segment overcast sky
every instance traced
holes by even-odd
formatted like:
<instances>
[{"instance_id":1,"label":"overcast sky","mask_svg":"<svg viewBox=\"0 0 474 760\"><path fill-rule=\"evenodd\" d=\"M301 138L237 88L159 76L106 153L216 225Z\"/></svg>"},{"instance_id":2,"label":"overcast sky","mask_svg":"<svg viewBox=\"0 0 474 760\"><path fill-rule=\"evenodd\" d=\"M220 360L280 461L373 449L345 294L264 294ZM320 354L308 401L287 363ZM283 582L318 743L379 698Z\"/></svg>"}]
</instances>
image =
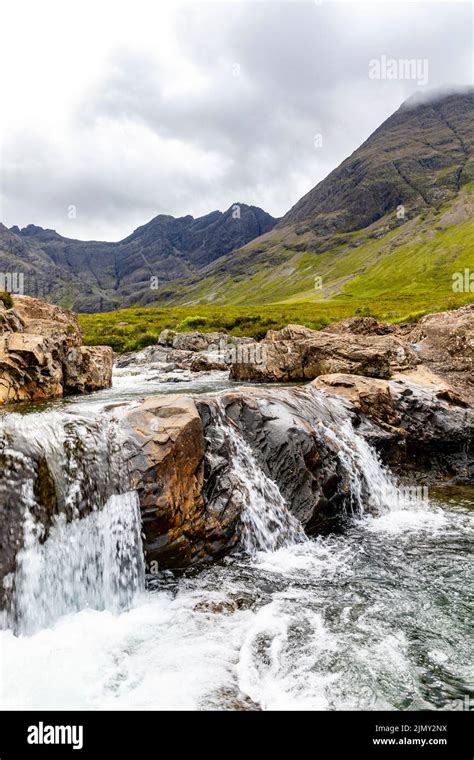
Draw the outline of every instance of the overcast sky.
<instances>
[{"instance_id":1,"label":"overcast sky","mask_svg":"<svg viewBox=\"0 0 474 760\"><path fill-rule=\"evenodd\" d=\"M472 84L472 5L467 2L394 3L280 2L159 2L155 0L77 0L16 0L3 6L0 50L2 79L0 218L6 225L34 223L76 238L118 240L159 213L196 216L240 202L258 205L278 217L334 168L412 93L433 87ZM369 61L385 56L396 59L419 59L428 61L428 85L412 80L369 78Z\"/></svg>"}]
</instances>

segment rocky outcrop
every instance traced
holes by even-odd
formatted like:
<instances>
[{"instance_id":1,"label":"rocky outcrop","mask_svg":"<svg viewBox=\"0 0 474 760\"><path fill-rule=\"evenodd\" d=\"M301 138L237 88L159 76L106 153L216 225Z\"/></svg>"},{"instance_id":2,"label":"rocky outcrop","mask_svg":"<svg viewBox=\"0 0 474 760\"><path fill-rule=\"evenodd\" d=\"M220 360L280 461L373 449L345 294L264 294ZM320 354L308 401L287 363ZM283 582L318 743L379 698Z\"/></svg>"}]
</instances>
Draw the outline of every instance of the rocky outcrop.
<instances>
[{"instance_id":1,"label":"rocky outcrop","mask_svg":"<svg viewBox=\"0 0 474 760\"><path fill-rule=\"evenodd\" d=\"M405 338L414 345L421 362L434 372L442 377L472 404L474 404L474 303L453 311L436 313L423 317L409 333Z\"/></svg>"},{"instance_id":2,"label":"rocky outcrop","mask_svg":"<svg viewBox=\"0 0 474 760\"><path fill-rule=\"evenodd\" d=\"M244 361L234 361L231 367L231 378L242 381L291 382L315 379L322 374L341 373L363 375L379 378L389 378L393 372L414 367L417 362L416 354L404 341L392 334L375 335L357 334L345 332L335 333L316 331L297 325L289 325L279 331L270 331L262 342L248 345Z\"/></svg>"},{"instance_id":3,"label":"rocky outcrop","mask_svg":"<svg viewBox=\"0 0 474 760\"><path fill-rule=\"evenodd\" d=\"M396 375L389 381L339 374L323 376L313 382L314 387L348 402L353 416L353 423L359 432L373 445L377 448L384 461L400 474L428 481L451 480L456 483L471 483L474 477L474 460L472 454L472 447L474 443L474 409L460 396L438 377L425 369L421 368L407 375Z\"/></svg>"},{"instance_id":4,"label":"rocky outcrop","mask_svg":"<svg viewBox=\"0 0 474 760\"><path fill-rule=\"evenodd\" d=\"M276 484L287 504L309 535L334 530L357 505L354 501L354 477L358 496L369 505L372 485L360 467L360 452L354 442L355 432L378 450L381 460L409 482L465 484L473 479L474 410L444 382L425 370L417 370L408 375L396 374L389 380L344 374L326 375L305 386L289 388L238 388L220 393L192 397L177 395L151 398L126 413L121 424L133 486L137 488L141 504L147 563L157 562L159 568L182 568L215 560L237 547L242 531L241 514L248 497L242 479L242 468L251 472L252 464L236 460L246 445L261 471Z\"/></svg>"},{"instance_id":5,"label":"rocky outcrop","mask_svg":"<svg viewBox=\"0 0 474 760\"><path fill-rule=\"evenodd\" d=\"M233 361L238 360L245 350L246 346L253 343L252 339L230 336L224 333L214 332L209 333L193 332L181 333L166 329L160 333L157 345L150 346L137 353L125 354L118 359L115 365L119 368L138 366L145 366L158 368L164 371L170 371L178 369L187 370L194 372L225 371L229 368Z\"/></svg>"},{"instance_id":6,"label":"rocky outcrop","mask_svg":"<svg viewBox=\"0 0 474 760\"><path fill-rule=\"evenodd\" d=\"M238 539L237 524L240 512L231 503L231 495L223 484L221 488L226 497L222 500L209 498L210 482L215 474L206 473L205 452L206 445L203 425L195 403L191 397L173 395L149 399L126 415L121 424L127 442L126 446L131 482L138 492L141 506L147 565L157 561L160 567L184 567L219 557L235 545Z\"/></svg>"},{"instance_id":7,"label":"rocky outcrop","mask_svg":"<svg viewBox=\"0 0 474 760\"><path fill-rule=\"evenodd\" d=\"M0 301L0 404L30 400L40 400L62 396L63 394L96 390L111 386L113 353L109 347L96 347L90 348L82 346L82 335L76 317L69 311L26 296L15 296L13 309L6 309Z\"/></svg>"}]
</instances>

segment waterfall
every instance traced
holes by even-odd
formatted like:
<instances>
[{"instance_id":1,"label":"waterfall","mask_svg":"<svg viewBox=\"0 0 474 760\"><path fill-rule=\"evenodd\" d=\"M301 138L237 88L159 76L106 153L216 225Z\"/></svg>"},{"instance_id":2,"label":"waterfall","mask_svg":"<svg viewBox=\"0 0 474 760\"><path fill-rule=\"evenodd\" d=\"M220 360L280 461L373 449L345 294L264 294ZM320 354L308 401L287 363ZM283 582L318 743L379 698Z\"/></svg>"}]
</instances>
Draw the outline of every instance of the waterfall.
<instances>
[{"instance_id":1,"label":"waterfall","mask_svg":"<svg viewBox=\"0 0 474 760\"><path fill-rule=\"evenodd\" d=\"M298 389L281 390L277 401L264 397L258 401L261 413L268 418L286 419L289 413L310 426L320 445L337 462L342 488L346 489L343 507L352 516L363 516L366 512L381 514L400 509L418 509L423 506L419 493L422 489L406 489L398 486L395 479L379 459L377 453L353 426L349 407L345 402L311 386ZM229 452L229 473L233 491L233 498L237 498L241 506L241 544L245 552L252 557L258 551L269 552L307 540L301 524L291 512L276 482L263 470L254 453L235 423L226 414L224 405L218 398L214 413L208 456L212 468L213 451L224 443Z\"/></svg>"},{"instance_id":2,"label":"waterfall","mask_svg":"<svg viewBox=\"0 0 474 760\"><path fill-rule=\"evenodd\" d=\"M345 508L353 514L363 515L367 510L380 514L396 509L421 508L426 489L406 488L399 486L389 469L382 464L376 451L353 426L349 406L342 400L310 385L287 395L288 403L296 413L311 424L321 442L330 449L339 462L349 484L349 498Z\"/></svg>"},{"instance_id":3,"label":"waterfall","mask_svg":"<svg viewBox=\"0 0 474 760\"><path fill-rule=\"evenodd\" d=\"M138 494L130 491L115 419L108 415L78 415L55 411L31 414L7 414L2 417L0 431L0 461L3 467L0 482L0 503L12 554L16 559L4 581L10 623L18 632L29 633L52 624L63 615L88 607L117 611L129 605L137 592L144 587L144 567Z\"/></svg>"},{"instance_id":4,"label":"waterfall","mask_svg":"<svg viewBox=\"0 0 474 760\"><path fill-rule=\"evenodd\" d=\"M217 426L223 436L227 438L232 455L232 466L233 478L241 494L242 502L241 522L242 526L242 542L245 552L252 556L258 551L272 552L282 547L307 540L300 522L291 513L276 483L268 477L258 463L252 450L235 427L220 420Z\"/></svg>"}]
</instances>

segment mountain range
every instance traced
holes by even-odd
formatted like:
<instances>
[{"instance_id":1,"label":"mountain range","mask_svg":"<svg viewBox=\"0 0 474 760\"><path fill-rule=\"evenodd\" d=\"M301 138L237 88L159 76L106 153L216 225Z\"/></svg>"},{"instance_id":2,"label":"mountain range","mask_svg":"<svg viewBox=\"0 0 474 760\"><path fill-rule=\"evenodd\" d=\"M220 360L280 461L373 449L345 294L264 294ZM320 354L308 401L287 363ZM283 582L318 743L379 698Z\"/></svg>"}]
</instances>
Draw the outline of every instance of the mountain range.
<instances>
[{"instance_id":1,"label":"mountain range","mask_svg":"<svg viewBox=\"0 0 474 760\"><path fill-rule=\"evenodd\" d=\"M118 243L78 241L62 237L57 232L32 225L22 228L0 226L0 272L24 272L26 292L81 312L100 312L133 305L245 304L280 303L378 297L392 291L402 297L419 289L445 293L450 286L452 273L474 265L473 229L474 141L474 90L466 90L455 93L411 98L387 119L358 149L278 220L259 208L235 202L224 214L217 210L200 218L159 215Z\"/></svg>"}]
</instances>

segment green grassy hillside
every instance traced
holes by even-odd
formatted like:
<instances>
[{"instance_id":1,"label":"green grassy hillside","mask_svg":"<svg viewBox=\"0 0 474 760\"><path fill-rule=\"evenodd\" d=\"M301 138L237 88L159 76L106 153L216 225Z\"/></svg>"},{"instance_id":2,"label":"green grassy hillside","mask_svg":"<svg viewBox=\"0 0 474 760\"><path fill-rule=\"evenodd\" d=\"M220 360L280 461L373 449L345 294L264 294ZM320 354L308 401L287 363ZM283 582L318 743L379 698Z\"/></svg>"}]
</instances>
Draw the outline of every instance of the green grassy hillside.
<instances>
[{"instance_id":1,"label":"green grassy hillside","mask_svg":"<svg viewBox=\"0 0 474 760\"><path fill-rule=\"evenodd\" d=\"M310 249L310 238L301 251L290 247L291 232L275 230L259 240L257 251L251 243L239 252L239 260L221 262L197 281L183 283L161 295L168 306L129 309L79 317L88 344L107 343L119 352L137 349L155 343L161 329L167 327L182 330L223 330L235 335L262 337L268 329L295 322L317 329L331 322L358 314L370 314L387 321L412 320L428 312L455 308L474 300L474 292L453 292L453 275L466 269L474 272L474 210L471 182L453 203L390 227L391 219L384 219L364 230L334 237L328 250L317 252ZM315 278L321 278L321 288L315 288Z\"/></svg>"}]
</instances>

